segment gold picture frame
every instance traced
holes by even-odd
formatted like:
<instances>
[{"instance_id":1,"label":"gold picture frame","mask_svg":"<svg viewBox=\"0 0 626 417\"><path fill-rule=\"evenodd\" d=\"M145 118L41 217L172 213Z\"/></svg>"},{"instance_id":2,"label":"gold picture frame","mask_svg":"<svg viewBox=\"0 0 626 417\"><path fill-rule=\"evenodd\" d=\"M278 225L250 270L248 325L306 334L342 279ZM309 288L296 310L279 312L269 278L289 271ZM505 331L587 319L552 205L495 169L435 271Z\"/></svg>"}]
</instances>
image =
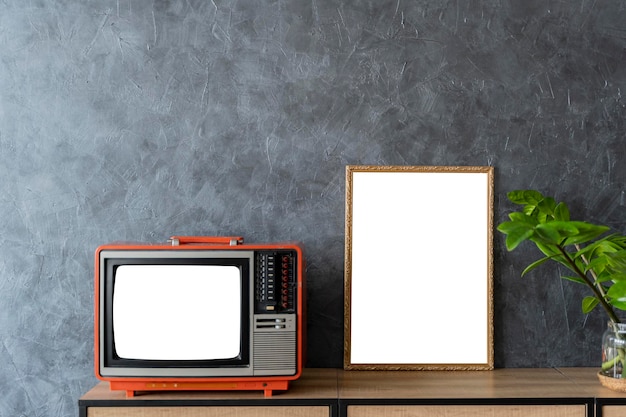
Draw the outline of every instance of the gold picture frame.
<instances>
[{"instance_id":1,"label":"gold picture frame","mask_svg":"<svg viewBox=\"0 0 626 417\"><path fill-rule=\"evenodd\" d=\"M487 166L373 166L347 165L346 170L344 316L344 370L493 370L493 209L494 169Z\"/></svg>"}]
</instances>

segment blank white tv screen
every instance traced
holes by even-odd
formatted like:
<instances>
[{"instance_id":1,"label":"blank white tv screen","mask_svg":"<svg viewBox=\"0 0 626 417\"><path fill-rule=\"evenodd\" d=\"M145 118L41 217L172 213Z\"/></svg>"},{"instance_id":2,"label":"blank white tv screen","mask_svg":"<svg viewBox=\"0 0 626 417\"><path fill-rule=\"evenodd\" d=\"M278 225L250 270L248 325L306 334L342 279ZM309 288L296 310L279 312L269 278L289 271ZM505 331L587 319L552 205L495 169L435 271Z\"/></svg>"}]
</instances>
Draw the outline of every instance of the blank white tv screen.
<instances>
[{"instance_id":1,"label":"blank white tv screen","mask_svg":"<svg viewBox=\"0 0 626 417\"><path fill-rule=\"evenodd\" d=\"M220 265L121 265L116 269L113 299L113 322L114 342L117 355L123 359L164 360L176 361L183 360L214 360L235 358L240 354L241 338L241 273L239 267Z\"/></svg>"}]
</instances>

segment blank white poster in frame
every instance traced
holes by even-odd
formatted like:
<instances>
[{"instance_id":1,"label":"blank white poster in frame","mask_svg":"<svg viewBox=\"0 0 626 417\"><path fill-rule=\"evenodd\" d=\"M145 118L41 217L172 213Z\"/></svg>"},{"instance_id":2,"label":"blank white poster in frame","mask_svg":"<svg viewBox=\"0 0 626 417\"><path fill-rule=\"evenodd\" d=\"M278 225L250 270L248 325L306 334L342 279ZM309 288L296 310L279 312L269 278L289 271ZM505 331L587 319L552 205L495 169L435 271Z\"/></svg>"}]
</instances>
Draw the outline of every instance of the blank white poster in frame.
<instances>
[{"instance_id":1,"label":"blank white poster in frame","mask_svg":"<svg viewBox=\"0 0 626 417\"><path fill-rule=\"evenodd\" d=\"M344 306L344 370L493 370L493 166L364 166L348 165L346 169L345 255Z\"/></svg>"}]
</instances>

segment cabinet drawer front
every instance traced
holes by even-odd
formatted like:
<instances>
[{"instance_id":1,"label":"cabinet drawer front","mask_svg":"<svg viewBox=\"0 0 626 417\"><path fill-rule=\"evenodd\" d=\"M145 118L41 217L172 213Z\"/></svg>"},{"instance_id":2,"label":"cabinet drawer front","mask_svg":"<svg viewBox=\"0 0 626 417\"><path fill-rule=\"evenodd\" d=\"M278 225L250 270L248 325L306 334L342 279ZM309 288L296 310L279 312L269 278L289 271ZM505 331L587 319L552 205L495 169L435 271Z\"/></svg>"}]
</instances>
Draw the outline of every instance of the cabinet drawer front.
<instances>
[{"instance_id":1,"label":"cabinet drawer front","mask_svg":"<svg viewBox=\"0 0 626 417\"><path fill-rule=\"evenodd\" d=\"M205 407L200 406L196 407L89 407L87 410L87 417L330 417L330 408L326 406L295 406L291 407L285 406L276 406L254 407L244 406L222 407Z\"/></svg>"},{"instance_id":2,"label":"cabinet drawer front","mask_svg":"<svg viewBox=\"0 0 626 417\"><path fill-rule=\"evenodd\" d=\"M348 417L587 417L587 409L586 405L502 405L484 406L480 405L460 406L424 406L416 405L414 406L348 406Z\"/></svg>"},{"instance_id":3,"label":"cabinet drawer front","mask_svg":"<svg viewBox=\"0 0 626 417\"><path fill-rule=\"evenodd\" d=\"M626 406L602 406L602 417L626 417Z\"/></svg>"}]
</instances>

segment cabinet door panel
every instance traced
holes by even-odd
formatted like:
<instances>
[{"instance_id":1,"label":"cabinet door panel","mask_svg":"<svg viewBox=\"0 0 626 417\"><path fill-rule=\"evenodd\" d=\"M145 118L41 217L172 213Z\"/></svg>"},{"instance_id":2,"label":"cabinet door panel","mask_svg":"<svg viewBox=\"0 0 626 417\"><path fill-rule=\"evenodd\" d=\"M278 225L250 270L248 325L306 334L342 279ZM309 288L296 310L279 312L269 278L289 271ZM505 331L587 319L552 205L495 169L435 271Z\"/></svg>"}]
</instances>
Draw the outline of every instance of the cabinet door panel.
<instances>
[{"instance_id":1,"label":"cabinet door panel","mask_svg":"<svg viewBox=\"0 0 626 417\"><path fill-rule=\"evenodd\" d=\"M603 406L602 409L602 417L626 417L626 405L622 406Z\"/></svg>"},{"instance_id":2,"label":"cabinet door panel","mask_svg":"<svg viewBox=\"0 0 626 417\"><path fill-rule=\"evenodd\" d=\"M348 406L348 417L586 417L586 413L587 409L585 405L524 405L466 406L417 406Z\"/></svg>"},{"instance_id":3,"label":"cabinet door panel","mask_svg":"<svg viewBox=\"0 0 626 417\"><path fill-rule=\"evenodd\" d=\"M261 407L235 406L233 407L89 407L87 411L87 417L330 417L330 407L323 406L299 407L273 406Z\"/></svg>"}]
</instances>

